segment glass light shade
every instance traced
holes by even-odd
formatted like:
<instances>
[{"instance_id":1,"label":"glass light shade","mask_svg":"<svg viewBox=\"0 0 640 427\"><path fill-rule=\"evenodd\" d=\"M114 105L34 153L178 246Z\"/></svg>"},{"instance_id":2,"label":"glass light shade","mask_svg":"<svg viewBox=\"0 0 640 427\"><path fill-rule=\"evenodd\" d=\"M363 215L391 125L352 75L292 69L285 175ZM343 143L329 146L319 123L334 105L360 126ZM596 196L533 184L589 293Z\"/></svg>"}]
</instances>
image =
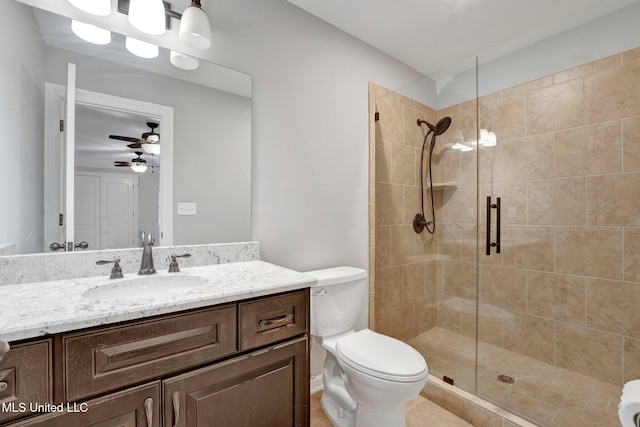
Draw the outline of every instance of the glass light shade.
<instances>
[{"instance_id":1,"label":"glass light shade","mask_svg":"<svg viewBox=\"0 0 640 427\"><path fill-rule=\"evenodd\" d=\"M489 137L488 134L490 133L485 129L480 129L480 139L479 143L482 145L486 145L488 141Z\"/></svg>"},{"instance_id":2,"label":"glass light shade","mask_svg":"<svg viewBox=\"0 0 640 427\"><path fill-rule=\"evenodd\" d=\"M149 154L156 155L160 154L160 145L157 143L145 143L141 144L143 151L144 151Z\"/></svg>"},{"instance_id":3,"label":"glass light shade","mask_svg":"<svg viewBox=\"0 0 640 427\"><path fill-rule=\"evenodd\" d=\"M182 69L187 70L194 70L198 68L199 64L199 59L191 56L187 55L171 50L170 55L170 62L175 66Z\"/></svg>"},{"instance_id":4,"label":"glass light shade","mask_svg":"<svg viewBox=\"0 0 640 427\"><path fill-rule=\"evenodd\" d=\"M179 40L187 46L196 49L204 50L209 48L211 45L211 30L209 21L205 12L199 7L191 5L185 10L182 15L179 32Z\"/></svg>"},{"instance_id":5,"label":"glass light shade","mask_svg":"<svg viewBox=\"0 0 640 427\"><path fill-rule=\"evenodd\" d=\"M72 20L71 27L74 34L80 38L86 41L94 44L103 45L109 44L111 41L111 31L97 27L93 25L74 20Z\"/></svg>"},{"instance_id":6,"label":"glass light shade","mask_svg":"<svg viewBox=\"0 0 640 427\"><path fill-rule=\"evenodd\" d=\"M485 146L493 146L497 145L497 138L495 133L493 132L488 132L488 138L486 144L485 142Z\"/></svg>"},{"instance_id":7,"label":"glass light shade","mask_svg":"<svg viewBox=\"0 0 640 427\"><path fill-rule=\"evenodd\" d=\"M159 135L155 134L151 134L147 136L146 141L150 143L155 143L159 141Z\"/></svg>"},{"instance_id":8,"label":"glass light shade","mask_svg":"<svg viewBox=\"0 0 640 427\"><path fill-rule=\"evenodd\" d=\"M129 6L128 17L129 23L135 28L142 32L153 35L161 35L165 33L166 29L166 21L164 5L162 0L130 0Z\"/></svg>"},{"instance_id":9,"label":"glass light shade","mask_svg":"<svg viewBox=\"0 0 640 427\"><path fill-rule=\"evenodd\" d=\"M111 14L111 0L67 0L70 4L82 11L93 15L102 16L107 16Z\"/></svg>"},{"instance_id":10,"label":"glass light shade","mask_svg":"<svg viewBox=\"0 0 640 427\"><path fill-rule=\"evenodd\" d=\"M125 45L127 49L133 54L142 58L151 59L157 57L159 53L159 49L156 45L149 43L130 37L126 37Z\"/></svg>"},{"instance_id":11,"label":"glass light shade","mask_svg":"<svg viewBox=\"0 0 640 427\"><path fill-rule=\"evenodd\" d=\"M147 165L144 163L140 163L134 162L133 164L132 162L131 168L134 172L139 173L144 173L147 169Z\"/></svg>"},{"instance_id":12,"label":"glass light shade","mask_svg":"<svg viewBox=\"0 0 640 427\"><path fill-rule=\"evenodd\" d=\"M456 143L452 145L451 148L454 149L462 151L469 151L473 150L473 148L464 144L458 143Z\"/></svg>"}]
</instances>

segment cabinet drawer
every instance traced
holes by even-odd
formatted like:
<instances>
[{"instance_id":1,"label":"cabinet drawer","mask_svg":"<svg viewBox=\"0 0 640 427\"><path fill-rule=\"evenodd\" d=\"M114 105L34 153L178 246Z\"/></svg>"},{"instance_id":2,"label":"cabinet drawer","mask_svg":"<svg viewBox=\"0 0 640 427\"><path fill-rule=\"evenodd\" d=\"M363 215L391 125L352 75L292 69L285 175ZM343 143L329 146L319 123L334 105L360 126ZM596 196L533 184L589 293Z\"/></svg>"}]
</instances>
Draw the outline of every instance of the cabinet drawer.
<instances>
[{"instance_id":1,"label":"cabinet drawer","mask_svg":"<svg viewBox=\"0 0 640 427\"><path fill-rule=\"evenodd\" d=\"M159 426L161 417L160 382L155 382L85 402L55 404L56 410L44 415L31 418L12 425L10 427L101 427L114 426L125 427L148 426Z\"/></svg>"},{"instance_id":2,"label":"cabinet drawer","mask_svg":"<svg viewBox=\"0 0 640 427\"><path fill-rule=\"evenodd\" d=\"M46 404L52 402L52 378L51 345L50 339L36 342L17 345L11 347L8 358L0 366L0 410L0 424L7 421L29 414L21 408L28 408L30 403L34 402Z\"/></svg>"},{"instance_id":3,"label":"cabinet drawer","mask_svg":"<svg viewBox=\"0 0 640 427\"><path fill-rule=\"evenodd\" d=\"M62 339L66 401L72 401L105 391L155 378L200 364L212 361L235 352L236 322L235 304L165 317L159 319L139 322L87 332L64 335Z\"/></svg>"},{"instance_id":4,"label":"cabinet drawer","mask_svg":"<svg viewBox=\"0 0 640 427\"><path fill-rule=\"evenodd\" d=\"M272 343L306 333L309 326L309 312L308 307L309 289L283 294L238 304L239 320L239 350L242 351Z\"/></svg>"}]
</instances>

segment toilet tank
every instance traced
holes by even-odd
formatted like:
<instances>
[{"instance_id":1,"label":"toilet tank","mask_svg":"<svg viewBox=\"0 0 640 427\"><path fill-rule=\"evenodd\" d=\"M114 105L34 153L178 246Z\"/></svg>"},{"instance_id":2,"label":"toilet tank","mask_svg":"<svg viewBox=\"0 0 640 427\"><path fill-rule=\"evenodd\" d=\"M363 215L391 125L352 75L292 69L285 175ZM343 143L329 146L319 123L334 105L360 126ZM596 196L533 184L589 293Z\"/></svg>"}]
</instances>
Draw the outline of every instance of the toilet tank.
<instances>
[{"instance_id":1,"label":"toilet tank","mask_svg":"<svg viewBox=\"0 0 640 427\"><path fill-rule=\"evenodd\" d=\"M306 272L317 279L317 284L311 288L311 308L310 319L311 335L321 337L327 337L346 332L354 328L361 309L364 298L367 291L367 270L351 267L344 266Z\"/></svg>"}]
</instances>

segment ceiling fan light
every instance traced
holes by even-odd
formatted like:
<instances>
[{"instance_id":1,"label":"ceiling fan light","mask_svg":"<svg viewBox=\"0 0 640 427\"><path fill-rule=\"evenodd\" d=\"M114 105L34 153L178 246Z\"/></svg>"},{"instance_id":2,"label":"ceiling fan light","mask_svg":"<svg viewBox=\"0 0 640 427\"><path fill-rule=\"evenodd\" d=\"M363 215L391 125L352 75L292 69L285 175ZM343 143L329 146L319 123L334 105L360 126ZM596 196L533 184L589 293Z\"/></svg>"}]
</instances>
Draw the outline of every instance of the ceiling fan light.
<instances>
[{"instance_id":1,"label":"ceiling fan light","mask_svg":"<svg viewBox=\"0 0 640 427\"><path fill-rule=\"evenodd\" d=\"M151 133L147 136L146 141L153 144L159 142L159 135L155 133Z\"/></svg>"},{"instance_id":2,"label":"ceiling fan light","mask_svg":"<svg viewBox=\"0 0 640 427\"><path fill-rule=\"evenodd\" d=\"M146 42L127 36L125 43L126 49L133 54L142 58L151 59L157 57L159 53L159 49L158 46L151 43Z\"/></svg>"},{"instance_id":3,"label":"ceiling fan light","mask_svg":"<svg viewBox=\"0 0 640 427\"><path fill-rule=\"evenodd\" d=\"M187 46L196 49L205 50L211 46L211 30L209 20L206 14L201 8L198 1L193 1L191 5L183 12L180 25L179 34L179 40Z\"/></svg>"},{"instance_id":4,"label":"ceiling fan light","mask_svg":"<svg viewBox=\"0 0 640 427\"><path fill-rule=\"evenodd\" d=\"M135 28L142 32L152 35L161 35L165 33L166 27L165 9L162 0L130 0L128 15L129 23Z\"/></svg>"},{"instance_id":5,"label":"ceiling fan light","mask_svg":"<svg viewBox=\"0 0 640 427\"><path fill-rule=\"evenodd\" d=\"M103 45L109 44L111 41L111 31L97 27L93 25L78 21L72 19L71 28L74 34L80 38L86 41L94 44Z\"/></svg>"},{"instance_id":6,"label":"ceiling fan light","mask_svg":"<svg viewBox=\"0 0 640 427\"><path fill-rule=\"evenodd\" d=\"M159 155L160 153L160 145L157 143L144 143L142 144L141 145L142 149L147 153L153 155Z\"/></svg>"},{"instance_id":7,"label":"ceiling fan light","mask_svg":"<svg viewBox=\"0 0 640 427\"><path fill-rule=\"evenodd\" d=\"M147 169L147 165L144 163L132 163L131 168L134 172L139 173L144 173Z\"/></svg>"},{"instance_id":8,"label":"ceiling fan light","mask_svg":"<svg viewBox=\"0 0 640 427\"><path fill-rule=\"evenodd\" d=\"M69 3L78 9L82 11L93 15L102 16L107 16L111 14L111 0L68 0Z\"/></svg>"},{"instance_id":9,"label":"ceiling fan light","mask_svg":"<svg viewBox=\"0 0 640 427\"><path fill-rule=\"evenodd\" d=\"M170 55L170 62L178 68L186 70L194 70L198 68L199 64L199 59L173 50L171 50Z\"/></svg>"}]
</instances>

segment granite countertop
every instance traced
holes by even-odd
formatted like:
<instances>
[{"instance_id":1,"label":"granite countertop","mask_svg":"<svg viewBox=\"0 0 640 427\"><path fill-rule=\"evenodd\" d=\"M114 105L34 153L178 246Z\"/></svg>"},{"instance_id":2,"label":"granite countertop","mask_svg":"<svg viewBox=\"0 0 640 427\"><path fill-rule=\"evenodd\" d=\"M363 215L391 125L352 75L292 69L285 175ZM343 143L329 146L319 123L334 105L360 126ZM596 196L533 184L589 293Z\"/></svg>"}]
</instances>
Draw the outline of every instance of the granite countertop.
<instances>
[{"instance_id":1,"label":"granite countertop","mask_svg":"<svg viewBox=\"0 0 640 427\"><path fill-rule=\"evenodd\" d=\"M249 261L184 268L178 273L159 272L151 276L141 276L126 273L123 279L110 279L106 276L0 286L0 340L13 341L152 316L219 304L309 287L315 283L315 279L308 275L261 261ZM145 280L155 277L161 279L168 276L197 276L203 284L196 287L169 293L140 298L110 299L86 296L101 287L114 287L120 282L141 278Z\"/></svg>"}]
</instances>

